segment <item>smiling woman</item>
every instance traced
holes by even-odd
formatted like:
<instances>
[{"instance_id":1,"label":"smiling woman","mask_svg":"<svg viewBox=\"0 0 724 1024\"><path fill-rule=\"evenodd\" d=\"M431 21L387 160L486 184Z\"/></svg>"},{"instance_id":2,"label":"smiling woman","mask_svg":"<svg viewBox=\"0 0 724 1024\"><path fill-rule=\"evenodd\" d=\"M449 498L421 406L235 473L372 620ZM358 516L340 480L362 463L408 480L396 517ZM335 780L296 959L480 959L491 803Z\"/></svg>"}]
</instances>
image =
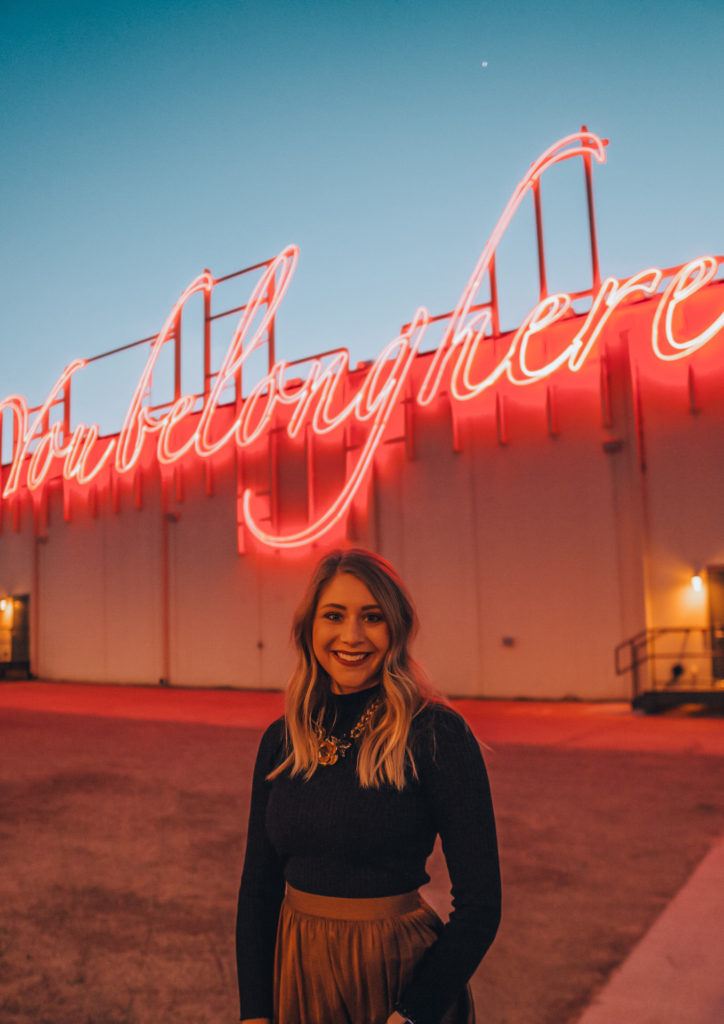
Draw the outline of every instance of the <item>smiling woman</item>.
<instances>
[{"instance_id":1,"label":"smiling woman","mask_svg":"<svg viewBox=\"0 0 724 1024\"><path fill-rule=\"evenodd\" d=\"M261 738L254 768L245 857L238 897L235 943L242 1024L336 1024L343 1020L373 1024L474 1024L475 1013L469 979L495 938L501 915L501 885L494 815L488 777L480 748L467 723L429 683L408 649L419 625L413 602L393 566L381 556L361 549L334 550L320 560L294 617L291 634L299 658L286 689L285 714L270 724ZM440 834L451 880L454 909L445 925L418 890L431 879L424 867Z\"/></svg>"}]
</instances>

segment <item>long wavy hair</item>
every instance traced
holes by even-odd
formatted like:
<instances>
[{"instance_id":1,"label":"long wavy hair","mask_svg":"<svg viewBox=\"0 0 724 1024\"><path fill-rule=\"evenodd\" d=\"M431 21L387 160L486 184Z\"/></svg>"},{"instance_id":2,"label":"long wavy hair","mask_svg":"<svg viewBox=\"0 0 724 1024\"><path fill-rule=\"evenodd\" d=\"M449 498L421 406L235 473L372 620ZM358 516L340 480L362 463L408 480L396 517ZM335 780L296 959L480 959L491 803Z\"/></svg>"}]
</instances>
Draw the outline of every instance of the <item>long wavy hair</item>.
<instances>
[{"instance_id":1,"label":"long wavy hair","mask_svg":"<svg viewBox=\"0 0 724 1024\"><path fill-rule=\"evenodd\" d=\"M313 627L321 592L337 573L349 573L364 583L380 607L389 632L389 646L379 673L384 699L373 715L359 742L357 773L361 787L380 788L385 781L402 791L405 787L405 759L408 754L414 778L419 777L409 739L412 720L430 703L453 707L445 696L433 688L423 668L411 655L409 647L419 628L417 613L411 597L392 564L380 555L362 548L334 549L321 558L313 572L304 595L294 614L291 630L291 641L297 652L297 664L288 681L285 693L285 738L287 757L265 776L269 781L288 769L292 777L303 772L305 781L310 779L319 766L317 728L321 727L329 702L331 679L314 655L312 639Z\"/></svg>"}]
</instances>

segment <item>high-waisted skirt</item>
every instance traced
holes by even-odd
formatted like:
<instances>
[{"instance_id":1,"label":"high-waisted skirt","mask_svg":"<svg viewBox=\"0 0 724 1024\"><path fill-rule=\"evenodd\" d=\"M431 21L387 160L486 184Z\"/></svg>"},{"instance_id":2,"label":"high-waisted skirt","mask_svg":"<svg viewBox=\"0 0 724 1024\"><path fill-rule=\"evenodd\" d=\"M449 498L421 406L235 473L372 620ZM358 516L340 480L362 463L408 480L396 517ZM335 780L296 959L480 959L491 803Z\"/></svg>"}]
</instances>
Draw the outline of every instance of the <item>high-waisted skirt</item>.
<instances>
[{"instance_id":1,"label":"high-waisted skirt","mask_svg":"<svg viewBox=\"0 0 724 1024\"><path fill-rule=\"evenodd\" d=\"M417 890L397 895L373 898L348 898L324 896L299 890L287 884L279 915L274 961L274 1024L385 1024L420 958L428 947L433 944L444 925L440 917ZM475 1011L471 989L468 983L441 1020L439 1024L475 1024Z\"/></svg>"}]
</instances>

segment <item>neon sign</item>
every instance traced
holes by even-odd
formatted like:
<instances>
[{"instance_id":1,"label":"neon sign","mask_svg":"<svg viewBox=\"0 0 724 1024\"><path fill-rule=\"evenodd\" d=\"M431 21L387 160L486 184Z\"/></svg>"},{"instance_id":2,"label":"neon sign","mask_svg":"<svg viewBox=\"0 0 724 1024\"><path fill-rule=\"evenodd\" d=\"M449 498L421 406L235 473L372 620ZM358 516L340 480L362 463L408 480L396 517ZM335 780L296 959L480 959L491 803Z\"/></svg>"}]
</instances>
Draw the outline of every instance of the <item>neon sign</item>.
<instances>
[{"instance_id":1,"label":"neon sign","mask_svg":"<svg viewBox=\"0 0 724 1024\"><path fill-rule=\"evenodd\" d=\"M119 479L133 472L150 444L160 467L172 467L188 456L207 461L222 451L246 449L268 435L276 409L292 408L285 432L293 440L306 425L318 436L355 422L370 424L358 458L339 493L322 513L297 532L281 534L262 528L252 488L244 487L238 502L244 527L263 545L282 550L310 545L333 529L346 515L364 483L402 393L411 384L411 372L432 318L424 307L417 310L410 324L378 353L356 394L334 414L331 407L340 401L341 383L350 373L348 352L340 350L323 370L321 359L311 358L306 378L291 388L285 378L289 363L278 360L236 408L231 422L218 432L222 392L236 379L249 357L259 349L293 277L299 250L291 244L267 265L242 313L213 384L199 406L197 395L180 395L163 414L153 415L147 403L153 372L162 349L171 340L186 302L197 293L209 300L217 281L206 270L183 291L153 343L118 436L101 440L98 425L77 424L73 430L49 422L49 412L88 361L76 360L66 367L33 417L25 398L14 394L0 402L0 418L5 411L12 417L14 437L10 467L0 493L3 500L16 500L22 488L37 496L55 475L82 488L106 477ZM482 395L504 377L516 387L542 382L565 367L574 374L584 366L614 311L630 302L655 296L666 274L652 267L623 280L608 276L591 294L591 306L564 349L546 364L531 366L530 344L572 314L573 295L564 292L543 296L510 339L507 349L486 376L473 380L476 358L495 329L492 303L474 304L486 275L490 274L498 245L525 196L536 190L543 174L553 165L575 157L605 162L605 141L584 130L556 142L535 161L514 191L480 255L412 400L420 407L429 406L439 395L447 373L451 398L461 404ZM654 355L663 362L684 358L710 342L724 329L724 312L692 339L676 337L673 315L689 298L712 282L719 266L716 257L702 256L686 264L674 276L659 298L652 324L651 342Z\"/></svg>"}]
</instances>

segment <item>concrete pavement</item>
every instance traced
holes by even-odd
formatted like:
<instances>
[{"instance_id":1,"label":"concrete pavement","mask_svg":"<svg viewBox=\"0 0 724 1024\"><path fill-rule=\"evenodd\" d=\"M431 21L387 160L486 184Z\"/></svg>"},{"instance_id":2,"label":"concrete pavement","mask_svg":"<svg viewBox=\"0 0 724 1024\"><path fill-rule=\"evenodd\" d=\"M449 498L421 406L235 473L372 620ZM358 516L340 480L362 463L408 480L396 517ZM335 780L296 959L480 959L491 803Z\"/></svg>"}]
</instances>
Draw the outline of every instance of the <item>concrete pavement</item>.
<instances>
[{"instance_id":1,"label":"concrete pavement","mask_svg":"<svg viewBox=\"0 0 724 1024\"><path fill-rule=\"evenodd\" d=\"M710 850L686 883L664 910L579 1019L577 1024L721 1024L724 1020L724 836Z\"/></svg>"},{"instance_id":2,"label":"concrete pavement","mask_svg":"<svg viewBox=\"0 0 724 1024\"><path fill-rule=\"evenodd\" d=\"M724 836L713 847L621 965L612 974L576 1024L723 1024L724 1012ZM494 747L499 744L606 750L659 752L677 755L702 754L724 758L724 719L683 709L652 717L632 712L627 702L474 700L469 698L451 701L468 721L478 737ZM71 683L2 681L0 685L0 707L40 712L262 729L283 711L282 692Z\"/></svg>"}]
</instances>

